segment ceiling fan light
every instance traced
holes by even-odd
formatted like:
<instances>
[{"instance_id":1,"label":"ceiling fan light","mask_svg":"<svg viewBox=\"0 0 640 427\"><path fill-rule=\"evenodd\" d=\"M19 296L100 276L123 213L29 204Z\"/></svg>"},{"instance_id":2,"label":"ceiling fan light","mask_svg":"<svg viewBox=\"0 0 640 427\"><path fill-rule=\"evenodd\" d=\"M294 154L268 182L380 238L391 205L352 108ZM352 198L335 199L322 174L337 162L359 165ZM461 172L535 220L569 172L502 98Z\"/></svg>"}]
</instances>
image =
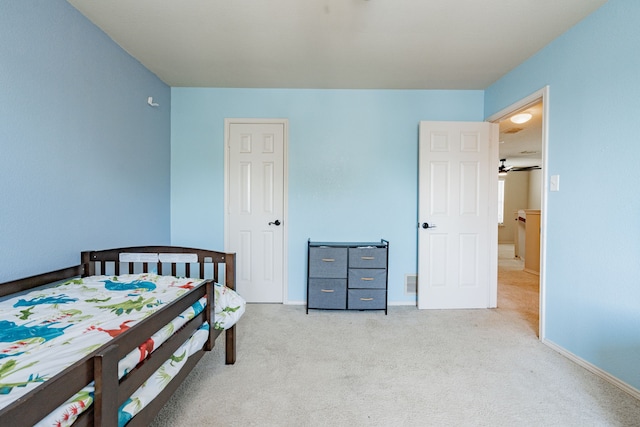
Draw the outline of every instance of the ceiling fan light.
<instances>
[{"instance_id":1,"label":"ceiling fan light","mask_svg":"<svg viewBox=\"0 0 640 427\"><path fill-rule=\"evenodd\" d=\"M520 124L528 122L532 117L532 113L520 113L515 115L510 118L511 121L516 124Z\"/></svg>"},{"instance_id":2,"label":"ceiling fan light","mask_svg":"<svg viewBox=\"0 0 640 427\"><path fill-rule=\"evenodd\" d=\"M498 176L502 177L507 176L507 173L509 173L505 170L500 170L498 174Z\"/></svg>"}]
</instances>

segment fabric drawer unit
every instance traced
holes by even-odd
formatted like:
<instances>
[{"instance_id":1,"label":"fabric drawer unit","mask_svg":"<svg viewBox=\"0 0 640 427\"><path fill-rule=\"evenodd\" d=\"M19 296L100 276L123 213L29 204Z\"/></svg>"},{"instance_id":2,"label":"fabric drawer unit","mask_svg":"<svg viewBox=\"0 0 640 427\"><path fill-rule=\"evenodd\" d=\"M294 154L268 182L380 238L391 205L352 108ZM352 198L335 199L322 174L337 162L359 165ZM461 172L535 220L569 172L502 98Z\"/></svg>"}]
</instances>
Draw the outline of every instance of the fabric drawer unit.
<instances>
[{"instance_id":1,"label":"fabric drawer unit","mask_svg":"<svg viewBox=\"0 0 640 427\"><path fill-rule=\"evenodd\" d=\"M387 315L388 273L388 254L389 242L383 239L378 242L316 242L308 241L307 252L307 303L306 312L309 313L309 309L342 309L365 310L384 310Z\"/></svg>"},{"instance_id":2,"label":"fabric drawer unit","mask_svg":"<svg viewBox=\"0 0 640 427\"><path fill-rule=\"evenodd\" d=\"M347 278L347 259L348 255L347 248L321 247L313 247L309 249L309 277L332 278Z\"/></svg>"},{"instance_id":3,"label":"fabric drawer unit","mask_svg":"<svg viewBox=\"0 0 640 427\"><path fill-rule=\"evenodd\" d=\"M358 269L350 268L348 274L349 288L375 288L386 289L386 269Z\"/></svg>"},{"instance_id":4,"label":"fabric drawer unit","mask_svg":"<svg viewBox=\"0 0 640 427\"><path fill-rule=\"evenodd\" d=\"M309 280L308 308L314 308L337 309L346 309L346 303L347 279L333 279L313 278Z\"/></svg>"},{"instance_id":5,"label":"fabric drawer unit","mask_svg":"<svg viewBox=\"0 0 640 427\"><path fill-rule=\"evenodd\" d=\"M349 268L379 268L386 269L387 265L387 248L356 247L358 248L349 248Z\"/></svg>"},{"instance_id":6,"label":"fabric drawer unit","mask_svg":"<svg viewBox=\"0 0 640 427\"><path fill-rule=\"evenodd\" d=\"M362 310L367 309L385 309L386 305L386 291L383 289L348 289L348 301L347 308L350 309Z\"/></svg>"}]
</instances>

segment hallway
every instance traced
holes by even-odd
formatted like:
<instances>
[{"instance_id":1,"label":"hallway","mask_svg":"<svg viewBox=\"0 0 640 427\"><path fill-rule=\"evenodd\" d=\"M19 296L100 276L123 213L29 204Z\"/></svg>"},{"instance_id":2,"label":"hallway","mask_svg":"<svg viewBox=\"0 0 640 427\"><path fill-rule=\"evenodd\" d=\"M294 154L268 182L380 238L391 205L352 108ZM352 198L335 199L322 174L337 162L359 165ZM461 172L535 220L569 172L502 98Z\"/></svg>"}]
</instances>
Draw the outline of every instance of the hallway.
<instances>
[{"instance_id":1,"label":"hallway","mask_svg":"<svg viewBox=\"0 0 640 427\"><path fill-rule=\"evenodd\" d=\"M524 261L514 257L514 248L513 244L499 244L498 259L498 309L499 309L525 320L533 332L538 336L539 320L539 276L534 274L523 271Z\"/></svg>"}]
</instances>

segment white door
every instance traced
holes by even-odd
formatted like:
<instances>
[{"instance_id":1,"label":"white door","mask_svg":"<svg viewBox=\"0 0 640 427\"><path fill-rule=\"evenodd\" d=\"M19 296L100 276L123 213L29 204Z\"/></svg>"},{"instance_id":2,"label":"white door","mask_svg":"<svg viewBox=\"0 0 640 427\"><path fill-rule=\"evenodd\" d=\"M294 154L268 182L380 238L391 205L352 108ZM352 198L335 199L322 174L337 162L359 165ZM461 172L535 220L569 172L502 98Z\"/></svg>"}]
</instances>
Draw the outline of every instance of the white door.
<instances>
[{"instance_id":1,"label":"white door","mask_svg":"<svg viewBox=\"0 0 640 427\"><path fill-rule=\"evenodd\" d=\"M495 124L483 122L421 122L419 133L419 160L418 309L477 308L495 307L497 302L497 204L498 128Z\"/></svg>"},{"instance_id":2,"label":"white door","mask_svg":"<svg viewBox=\"0 0 640 427\"><path fill-rule=\"evenodd\" d=\"M284 215L284 185L285 123L262 122L256 123L236 123L228 121L226 125L228 161L227 206L227 250L237 253L236 278L237 291L249 302L282 303L284 292L284 231L286 225Z\"/></svg>"}]
</instances>

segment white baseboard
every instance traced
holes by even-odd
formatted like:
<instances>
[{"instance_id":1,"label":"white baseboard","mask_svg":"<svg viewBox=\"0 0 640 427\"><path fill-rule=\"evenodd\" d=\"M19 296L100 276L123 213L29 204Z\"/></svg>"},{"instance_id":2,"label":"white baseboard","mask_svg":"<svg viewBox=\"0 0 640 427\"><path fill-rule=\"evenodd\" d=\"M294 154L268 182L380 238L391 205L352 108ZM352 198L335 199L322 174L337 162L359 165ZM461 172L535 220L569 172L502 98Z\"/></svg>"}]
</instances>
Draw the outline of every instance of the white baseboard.
<instances>
[{"instance_id":1,"label":"white baseboard","mask_svg":"<svg viewBox=\"0 0 640 427\"><path fill-rule=\"evenodd\" d=\"M596 375L637 399L640 400L640 390L624 382L603 370L579 357L560 346L548 340L544 339L541 342L560 354Z\"/></svg>"}]
</instances>

